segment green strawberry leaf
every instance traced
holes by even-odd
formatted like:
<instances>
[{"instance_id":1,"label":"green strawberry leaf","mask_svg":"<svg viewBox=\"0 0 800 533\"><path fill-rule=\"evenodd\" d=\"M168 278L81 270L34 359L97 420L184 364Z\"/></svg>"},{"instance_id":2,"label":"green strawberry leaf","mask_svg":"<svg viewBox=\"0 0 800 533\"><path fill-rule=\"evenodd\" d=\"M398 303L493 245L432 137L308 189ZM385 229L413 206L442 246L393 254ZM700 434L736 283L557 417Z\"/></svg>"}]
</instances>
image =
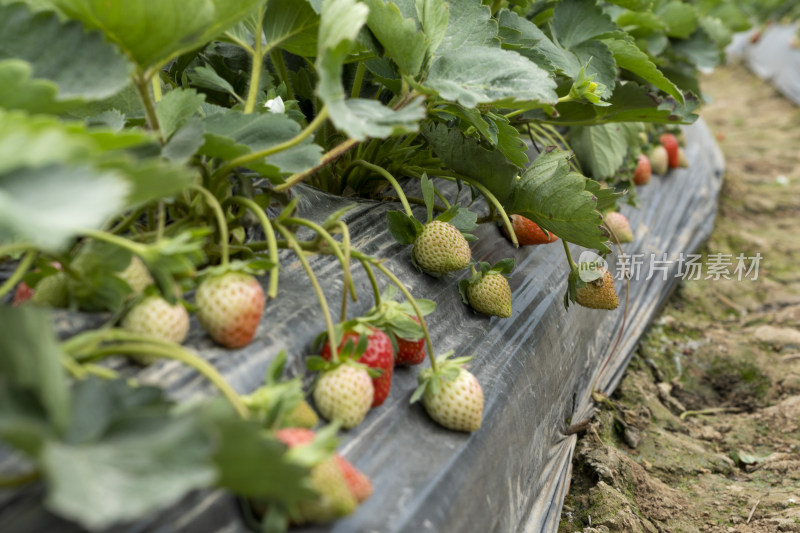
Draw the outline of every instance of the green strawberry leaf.
<instances>
[{"instance_id":1,"label":"green strawberry leaf","mask_svg":"<svg viewBox=\"0 0 800 533\"><path fill-rule=\"evenodd\" d=\"M316 65L319 76L317 94L327 106L331 120L337 128L355 140L363 140L369 137L383 138L397 134L418 132L418 124L425 116L425 107L421 99L414 100L401 109L394 110L383 105L379 101L357 98L346 99L342 79L342 68L347 56L355 47L359 33L369 14L369 7L355 0L332 0L323 3L321 16L317 59Z\"/></svg>"},{"instance_id":2,"label":"green strawberry leaf","mask_svg":"<svg viewBox=\"0 0 800 533\"><path fill-rule=\"evenodd\" d=\"M492 265L491 271L497 272L501 274L509 274L513 271L515 264L515 260L512 258L507 258L497 262L493 267Z\"/></svg>"},{"instance_id":3,"label":"green strawberry leaf","mask_svg":"<svg viewBox=\"0 0 800 533\"><path fill-rule=\"evenodd\" d=\"M450 12L447 28L441 40L440 46L436 50L438 56L443 54L470 46L478 46L499 47L499 41L497 37L498 31L497 23L492 17L491 9L478 0L448 0Z\"/></svg>"},{"instance_id":4,"label":"green strawberry leaf","mask_svg":"<svg viewBox=\"0 0 800 533\"><path fill-rule=\"evenodd\" d=\"M320 19L318 15L307 2L294 0L268 0L262 27L266 41L265 49L281 48L295 55L303 57L314 57L317 52L318 43L317 39Z\"/></svg>"},{"instance_id":5,"label":"green strawberry leaf","mask_svg":"<svg viewBox=\"0 0 800 533\"><path fill-rule=\"evenodd\" d=\"M415 20L404 18L397 5L391 2L387 3L383 0L364 0L369 7L368 27L382 45L385 53L398 65L401 74L414 77L419 73L426 55L431 43L428 37L419 30Z\"/></svg>"},{"instance_id":6,"label":"green strawberry leaf","mask_svg":"<svg viewBox=\"0 0 800 533\"><path fill-rule=\"evenodd\" d=\"M166 93L161 100L156 105L156 112L162 133L167 140L194 116L200 109L206 98L205 94L199 94L193 89L175 89Z\"/></svg>"},{"instance_id":7,"label":"green strawberry leaf","mask_svg":"<svg viewBox=\"0 0 800 533\"><path fill-rule=\"evenodd\" d=\"M435 202L435 192L433 182L428 178L427 174L423 174L421 181L421 186L423 197L427 210L427 222L431 222L433 218L433 213Z\"/></svg>"},{"instance_id":8,"label":"green strawberry leaf","mask_svg":"<svg viewBox=\"0 0 800 533\"><path fill-rule=\"evenodd\" d=\"M614 189L610 187L601 188L600 183L594 180L586 178L585 189L591 193L597 200L596 210L602 213L611 210L616 210L616 201L626 194L623 192L618 192Z\"/></svg>"},{"instance_id":9,"label":"green strawberry leaf","mask_svg":"<svg viewBox=\"0 0 800 533\"><path fill-rule=\"evenodd\" d=\"M473 108L480 104L490 104L527 109L547 104L552 105L557 103L558 97L555 91L556 85L548 72L542 69L535 63L513 51L479 46L470 46L451 51L434 59L429 70L427 78L423 83L423 90L433 91L445 99L457 102L467 108Z\"/></svg>"},{"instance_id":10,"label":"green strawberry leaf","mask_svg":"<svg viewBox=\"0 0 800 533\"><path fill-rule=\"evenodd\" d=\"M423 227L417 220L401 211L389 211L387 214L387 222L389 231L394 238L400 243L405 245L409 245L414 243L419 232Z\"/></svg>"},{"instance_id":11,"label":"green strawberry leaf","mask_svg":"<svg viewBox=\"0 0 800 533\"><path fill-rule=\"evenodd\" d=\"M104 0L49 0L52 4L69 17L81 21L87 28L100 30L144 71L158 68L182 54L203 46L211 40L253 13L254 9L262 4L264 0L241 0L234 2L223 0L161 0L154 2L147 0L128 0L109 4Z\"/></svg>"},{"instance_id":12,"label":"green strawberry leaf","mask_svg":"<svg viewBox=\"0 0 800 533\"><path fill-rule=\"evenodd\" d=\"M573 127L570 131L571 145L581 164L581 168L588 172L595 179L605 179L613 177L628 156L631 146L636 146L638 132L643 131L641 123L613 123L594 126Z\"/></svg>"},{"instance_id":13,"label":"green strawberry leaf","mask_svg":"<svg viewBox=\"0 0 800 533\"><path fill-rule=\"evenodd\" d=\"M437 50L445 37L449 25L450 9L450 5L443 0L415 0L415 7L417 18L426 36L429 40L429 53L434 54Z\"/></svg>"},{"instance_id":14,"label":"green strawberry leaf","mask_svg":"<svg viewBox=\"0 0 800 533\"><path fill-rule=\"evenodd\" d=\"M0 106L9 109L25 109L38 113L49 112L58 113L74 107L82 100L97 100L110 97L124 88L133 67L113 46L104 41L100 32L87 32L79 23L71 21L62 22L53 12L35 12L21 2L8 5L0 5L0 80L11 83L0 83Z\"/></svg>"},{"instance_id":15,"label":"green strawberry leaf","mask_svg":"<svg viewBox=\"0 0 800 533\"><path fill-rule=\"evenodd\" d=\"M685 102L683 94L676 85L669 80L656 66L645 53L640 50L636 45L630 42L617 39L611 39L602 41L607 45L614 55L614 59L619 67L635 74L673 97L682 104Z\"/></svg>"},{"instance_id":16,"label":"green strawberry leaf","mask_svg":"<svg viewBox=\"0 0 800 533\"><path fill-rule=\"evenodd\" d=\"M570 49L579 44L607 33L616 31L617 27L609 17L604 12L602 8L593 2L587 2L583 0L562 0L556 6L553 12L552 29L555 40L566 49Z\"/></svg>"},{"instance_id":17,"label":"green strawberry leaf","mask_svg":"<svg viewBox=\"0 0 800 533\"><path fill-rule=\"evenodd\" d=\"M570 172L567 162L568 152L555 151L541 154L519 180L512 199L503 205L509 214L519 214L532 220L548 231L554 233L566 241L602 251L608 251L605 234L600 228L602 218L596 209L596 200L590 192L585 190L585 178L579 174Z\"/></svg>"},{"instance_id":18,"label":"green strawberry leaf","mask_svg":"<svg viewBox=\"0 0 800 533\"><path fill-rule=\"evenodd\" d=\"M309 371L316 372L325 370L328 366L328 362L320 356L314 355L306 358L305 363L306 363L306 367Z\"/></svg>"}]
</instances>

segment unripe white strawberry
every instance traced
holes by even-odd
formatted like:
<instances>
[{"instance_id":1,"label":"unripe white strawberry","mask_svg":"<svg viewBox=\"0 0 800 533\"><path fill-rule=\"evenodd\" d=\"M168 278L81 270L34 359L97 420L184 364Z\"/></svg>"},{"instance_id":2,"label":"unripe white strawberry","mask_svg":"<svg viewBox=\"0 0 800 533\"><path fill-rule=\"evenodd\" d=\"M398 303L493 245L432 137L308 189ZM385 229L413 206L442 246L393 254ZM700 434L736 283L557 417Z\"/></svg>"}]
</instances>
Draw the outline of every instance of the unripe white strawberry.
<instances>
[{"instance_id":1,"label":"unripe white strawberry","mask_svg":"<svg viewBox=\"0 0 800 533\"><path fill-rule=\"evenodd\" d=\"M618 212L610 212L604 215L604 223L607 228L612 231L614 236L618 239L620 243L624 243L633 242L634 238L633 231L627 218L622 214Z\"/></svg>"},{"instance_id":2,"label":"unripe white strawberry","mask_svg":"<svg viewBox=\"0 0 800 533\"><path fill-rule=\"evenodd\" d=\"M339 420L344 428L350 429L360 424L373 404L374 389L372 380L365 367L343 364L333 369L323 372L316 384L313 393L313 397L316 405L323 417L330 421Z\"/></svg>"},{"instance_id":3,"label":"unripe white strawberry","mask_svg":"<svg viewBox=\"0 0 800 533\"><path fill-rule=\"evenodd\" d=\"M209 276L201 282L196 292L195 301L198 308L197 316L200 323L207 333L218 343L229 348L238 348L249 344L252 340L264 310L265 300L263 289L257 279L251 275L241 272L228 272L221 275Z\"/></svg>"},{"instance_id":4,"label":"unripe white strawberry","mask_svg":"<svg viewBox=\"0 0 800 533\"><path fill-rule=\"evenodd\" d=\"M454 352L449 352L436 358L436 365L422 371L418 376L419 386L412 396L412 403L421 398L426 411L433 420L451 430L470 432L478 430L481 426L484 402L483 392L480 384L475 376L464 368L465 364L470 361L472 357L451 358Z\"/></svg>"},{"instance_id":5,"label":"unripe white strawberry","mask_svg":"<svg viewBox=\"0 0 800 533\"><path fill-rule=\"evenodd\" d=\"M163 340L180 344L185 340L189 329L189 316L184 306L179 303L172 305L159 296L153 295L145 298L128 312L122 322L123 329L132 332Z\"/></svg>"},{"instance_id":6,"label":"unripe white strawberry","mask_svg":"<svg viewBox=\"0 0 800 533\"><path fill-rule=\"evenodd\" d=\"M154 283L154 281L150 273L144 263L139 257L134 255L131 260L128 266L117 274L122 280L128 283L134 295L138 295L142 293L146 287Z\"/></svg>"},{"instance_id":7,"label":"unripe white strawberry","mask_svg":"<svg viewBox=\"0 0 800 533\"><path fill-rule=\"evenodd\" d=\"M663 146L659 145L652 150L648 156L651 164L652 173L663 175L667 173L669 169L669 163L667 150Z\"/></svg>"},{"instance_id":8,"label":"unripe white strawberry","mask_svg":"<svg viewBox=\"0 0 800 533\"><path fill-rule=\"evenodd\" d=\"M443 274L460 270L468 266L471 258L471 252L469 244L460 231L454 226L448 223L434 220L425 225L423 229L416 238L412 252L417 265L425 271L435 274Z\"/></svg>"}]
</instances>

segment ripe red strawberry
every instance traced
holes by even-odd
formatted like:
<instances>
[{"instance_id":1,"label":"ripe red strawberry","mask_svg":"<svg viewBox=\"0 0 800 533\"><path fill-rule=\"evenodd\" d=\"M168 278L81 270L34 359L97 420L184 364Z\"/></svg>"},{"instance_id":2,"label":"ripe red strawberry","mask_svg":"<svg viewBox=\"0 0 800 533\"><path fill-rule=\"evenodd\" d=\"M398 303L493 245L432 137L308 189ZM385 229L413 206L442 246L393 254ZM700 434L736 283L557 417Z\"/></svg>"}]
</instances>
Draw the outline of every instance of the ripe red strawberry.
<instances>
[{"instance_id":1,"label":"ripe red strawberry","mask_svg":"<svg viewBox=\"0 0 800 533\"><path fill-rule=\"evenodd\" d=\"M373 384L365 366L348 363L344 363L331 370L323 372L317 382L313 392L313 397L316 405L323 417L330 421L339 420L344 428L349 429L358 425L364 418L372 405L374 394Z\"/></svg>"},{"instance_id":2,"label":"ripe red strawberry","mask_svg":"<svg viewBox=\"0 0 800 533\"><path fill-rule=\"evenodd\" d=\"M370 497L373 491L373 487L370 479L347 460L338 454L335 457L350 490L358 503L361 503Z\"/></svg>"},{"instance_id":3,"label":"ripe red strawberry","mask_svg":"<svg viewBox=\"0 0 800 533\"><path fill-rule=\"evenodd\" d=\"M628 219L622 214L618 212L610 212L604 215L604 224L612 233L620 243L633 242L634 236Z\"/></svg>"},{"instance_id":4,"label":"ripe red strawberry","mask_svg":"<svg viewBox=\"0 0 800 533\"><path fill-rule=\"evenodd\" d=\"M35 291L28 284L23 281L18 284L15 290L12 302L12 306L18 306L26 302L32 298Z\"/></svg>"},{"instance_id":5,"label":"ripe red strawberry","mask_svg":"<svg viewBox=\"0 0 800 533\"><path fill-rule=\"evenodd\" d=\"M614 310L618 307L619 301L614 286L613 279L609 271L606 270L603 276L593 281L586 283L585 286L577 289L576 298L576 302L585 307L596 309Z\"/></svg>"},{"instance_id":6,"label":"ripe red strawberry","mask_svg":"<svg viewBox=\"0 0 800 533\"><path fill-rule=\"evenodd\" d=\"M397 342L398 350L395 359L395 364L400 365L415 365L420 364L425 360L426 354L424 337L416 340L405 339L397 337ZM412 320L419 324L420 322L416 316L409 315Z\"/></svg>"},{"instance_id":7,"label":"ripe red strawberry","mask_svg":"<svg viewBox=\"0 0 800 533\"><path fill-rule=\"evenodd\" d=\"M376 407L384 403L390 392L394 365L394 354L391 340L384 332L373 327L368 327L368 343L364 352L357 360L369 367L381 370L381 375L372 379L374 388L374 395L372 407ZM340 351L347 341L351 340L355 346L359 343L360 331L347 331L343 336L338 348ZM330 345L327 341L320 352L323 359L330 361L331 357Z\"/></svg>"},{"instance_id":8,"label":"ripe red strawberry","mask_svg":"<svg viewBox=\"0 0 800 533\"><path fill-rule=\"evenodd\" d=\"M665 133L660 136L660 142L667 152L669 168L677 168L680 166L679 151L680 146L677 138L672 133Z\"/></svg>"},{"instance_id":9,"label":"ripe red strawberry","mask_svg":"<svg viewBox=\"0 0 800 533\"><path fill-rule=\"evenodd\" d=\"M335 459L352 494L358 503L365 501L372 494L373 488L370 479L345 458L338 454L335 454ZM311 443L315 437L315 432L309 429L299 428L285 428L276 432L276 438L291 448L297 446L305 445Z\"/></svg>"},{"instance_id":10,"label":"ripe red strawberry","mask_svg":"<svg viewBox=\"0 0 800 533\"><path fill-rule=\"evenodd\" d=\"M551 243L557 241L558 237L552 233L546 232L540 228L537 224L529 219L515 214L510 216L514 233L516 234L519 245L534 245ZM503 233L510 239L505 226L503 226Z\"/></svg>"},{"instance_id":11,"label":"ripe red strawberry","mask_svg":"<svg viewBox=\"0 0 800 533\"><path fill-rule=\"evenodd\" d=\"M335 457L331 457L314 466L311 470L311 486L320 495L317 499L309 501L302 501L297 504L297 514L292 516L298 524L313 523L323 523L330 522L353 513L358 506L358 502L349 487L346 479Z\"/></svg>"},{"instance_id":12,"label":"ripe red strawberry","mask_svg":"<svg viewBox=\"0 0 800 533\"><path fill-rule=\"evenodd\" d=\"M412 402L422 397L424 407L431 418L442 426L452 430L469 432L476 431L481 426L484 403L483 391L476 377L462 366L472 357L449 359L450 353L437 358L437 371L429 368L422 372L419 377L420 385L412 397Z\"/></svg>"},{"instance_id":13,"label":"ripe red strawberry","mask_svg":"<svg viewBox=\"0 0 800 533\"><path fill-rule=\"evenodd\" d=\"M649 158L651 165L652 172L658 175L662 175L666 174L669 168L668 160L669 158L667 151L663 146L659 145L654 148L649 154Z\"/></svg>"},{"instance_id":14,"label":"ripe red strawberry","mask_svg":"<svg viewBox=\"0 0 800 533\"><path fill-rule=\"evenodd\" d=\"M460 270L468 266L471 259L471 252L469 244L460 231L454 226L445 222L435 220L426 224L415 240L412 253L417 265L424 271L434 274L444 274Z\"/></svg>"},{"instance_id":15,"label":"ripe red strawberry","mask_svg":"<svg viewBox=\"0 0 800 533\"><path fill-rule=\"evenodd\" d=\"M121 324L124 330L179 344L185 340L189 329L189 316L184 306L179 303L172 305L159 296L153 295L145 298L131 309L124 318Z\"/></svg>"},{"instance_id":16,"label":"ripe red strawberry","mask_svg":"<svg viewBox=\"0 0 800 533\"><path fill-rule=\"evenodd\" d=\"M639 157L637 166L634 172L633 180L635 185L644 185L650 182L652 171L650 161L648 157L644 154L640 154Z\"/></svg>"},{"instance_id":17,"label":"ripe red strawberry","mask_svg":"<svg viewBox=\"0 0 800 533\"><path fill-rule=\"evenodd\" d=\"M238 348L249 344L253 338L264 310L265 301L263 289L256 278L243 272L229 272L224 274L209 276L200 283L195 297L198 308L197 316L200 323L207 333L218 343L229 348Z\"/></svg>"}]
</instances>

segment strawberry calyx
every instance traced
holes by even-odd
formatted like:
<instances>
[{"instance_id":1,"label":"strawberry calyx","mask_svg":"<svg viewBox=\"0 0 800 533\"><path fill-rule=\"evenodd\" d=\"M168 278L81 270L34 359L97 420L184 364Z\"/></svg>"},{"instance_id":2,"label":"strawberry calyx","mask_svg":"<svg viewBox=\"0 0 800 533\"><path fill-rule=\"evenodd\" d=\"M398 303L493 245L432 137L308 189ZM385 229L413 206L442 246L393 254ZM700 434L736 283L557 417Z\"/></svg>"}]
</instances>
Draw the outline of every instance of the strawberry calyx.
<instances>
[{"instance_id":1,"label":"strawberry calyx","mask_svg":"<svg viewBox=\"0 0 800 533\"><path fill-rule=\"evenodd\" d=\"M295 410L305 401L306 397L303 387L302 380L300 376L287 380L281 380L287 359L287 350L282 350L273 360L268 368L263 385L247 395L241 397L243 403L247 406L251 413L265 428L279 428L284 426L286 421Z\"/></svg>"},{"instance_id":2,"label":"strawberry calyx","mask_svg":"<svg viewBox=\"0 0 800 533\"><path fill-rule=\"evenodd\" d=\"M371 378L379 377L382 373L382 370L370 367L358 361L367 348L368 342L368 335L360 333L358 343L355 343L349 338L338 351L338 355L334 354L330 360L327 360L321 356L313 355L306 358L306 368L311 371L322 373L333 370L343 365L347 365L357 368L366 370ZM338 340L342 338L341 335L337 335Z\"/></svg>"},{"instance_id":3,"label":"strawberry calyx","mask_svg":"<svg viewBox=\"0 0 800 533\"><path fill-rule=\"evenodd\" d=\"M358 324L374 327L383 331L390 337L397 352L397 339L418 340L424 338L424 333L420 324L411 317L416 317L416 313L410 302L398 302L394 300L398 292L395 286L389 285L381 295L380 304L374 306L362 317L355 319ZM430 314L436 309L436 302L426 299L415 299L423 317Z\"/></svg>"},{"instance_id":4,"label":"strawberry calyx","mask_svg":"<svg viewBox=\"0 0 800 533\"><path fill-rule=\"evenodd\" d=\"M485 277L491 275L502 275L506 276L512 272L516 261L512 258L506 258L493 265L487 262L483 262L477 263L479 270L475 270L475 265L471 265L472 275L468 278L462 279L458 285L460 295L464 304L471 305L468 298L467 289L471 286L479 282Z\"/></svg>"},{"instance_id":5,"label":"strawberry calyx","mask_svg":"<svg viewBox=\"0 0 800 533\"><path fill-rule=\"evenodd\" d=\"M440 391L443 383L455 380L459 375L461 368L474 358L474 356L451 357L455 354L453 351L449 351L436 358L436 368L430 367L425 369L418 374L418 387L411 396L410 403L414 403L418 401L427 393L436 396Z\"/></svg>"}]
</instances>

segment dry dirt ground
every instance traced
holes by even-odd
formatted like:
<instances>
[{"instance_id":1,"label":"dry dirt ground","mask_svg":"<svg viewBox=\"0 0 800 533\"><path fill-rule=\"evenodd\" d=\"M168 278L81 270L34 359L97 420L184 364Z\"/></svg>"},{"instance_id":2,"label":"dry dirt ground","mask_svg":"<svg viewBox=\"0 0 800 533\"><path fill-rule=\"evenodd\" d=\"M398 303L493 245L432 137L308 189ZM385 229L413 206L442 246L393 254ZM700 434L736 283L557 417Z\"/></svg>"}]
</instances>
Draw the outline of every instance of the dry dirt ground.
<instances>
[{"instance_id":1,"label":"dry dirt ground","mask_svg":"<svg viewBox=\"0 0 800 533\"><path fill-rule=\"evenodd\" d=\"M644 340L616 394L599 404L595 419L578 443L570 492L562 514L560 532L800 532L800 260L800 109L740 66L729 66L704 79L703 89L713 100L701 113L719 139L728 165L715 229L704 253L763 254L757 281L684 281Z\"/></svg>"}]
</instances>

